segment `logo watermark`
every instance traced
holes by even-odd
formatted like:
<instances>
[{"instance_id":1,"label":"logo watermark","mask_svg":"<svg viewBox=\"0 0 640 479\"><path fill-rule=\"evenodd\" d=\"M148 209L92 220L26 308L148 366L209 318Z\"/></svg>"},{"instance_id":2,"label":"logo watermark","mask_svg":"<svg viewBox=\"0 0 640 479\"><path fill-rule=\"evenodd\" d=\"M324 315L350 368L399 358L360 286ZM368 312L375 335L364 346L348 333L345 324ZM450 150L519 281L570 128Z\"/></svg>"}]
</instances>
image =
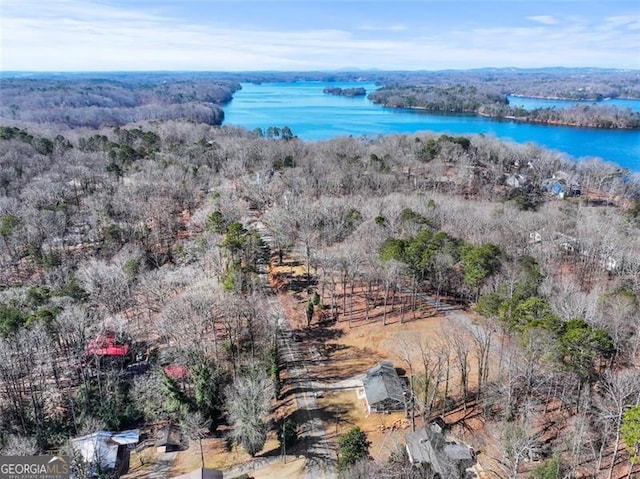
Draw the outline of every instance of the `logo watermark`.
<instances>
[{"instance_id":1,"label":"logo watermark","mask_svg":"<svg viewBox=\"0 0 640 479\"><path fill-rule=\"evenodd\" d=\"M70 479L70 474L69 459L65 456L0 456L0 479Z\"/></svg>"}]
</instances>

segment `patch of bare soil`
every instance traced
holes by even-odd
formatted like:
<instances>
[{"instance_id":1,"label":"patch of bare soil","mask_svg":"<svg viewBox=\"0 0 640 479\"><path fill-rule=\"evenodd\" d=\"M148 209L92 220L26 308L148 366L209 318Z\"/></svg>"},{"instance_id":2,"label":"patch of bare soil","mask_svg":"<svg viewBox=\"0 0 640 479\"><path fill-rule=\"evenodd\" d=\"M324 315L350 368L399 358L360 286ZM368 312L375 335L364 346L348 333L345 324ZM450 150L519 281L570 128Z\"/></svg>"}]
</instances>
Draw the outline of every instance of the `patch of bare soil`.
<instances>
[{"instance_id":1,"label":"patch of bare soil","mask_svg":"<svg viewBox=\"0 0 640 479\"><path fill-rule=\"evenodd\" d=\"M254 479L271 479L275 478L282 479L297 479L304 476L305 472L305 461L304 457L301 456L297 457L289 457L286 463L282 461L278 461L260 468L255 469L250 472L250 477Z\"/></svg>"},{"instance_id":2,"label":"patch of bare soil","mask_svg":"<svg viewBox=\"0 0 640 479\"><path fill-rule=\"evenodd\" d=\"M215 438L206 439L202 441L204 460L204 467L225 471L245 464L249 469L262 467L266 464L271 464L279 455L279 444L273 432L268 438L262 451L253 458L243 450L241 446L228 444L225 439ZM186 450L178 452L172 465L169 476L171 477L190 472L203 466L200 448L197 442L192 442Z\"/></svg>"},{"instance_id":3,"label":"patch of bare soil","mask_svg":"<svg viewBox=\"0 0 640 479\"><path fill-rule=\"evenodd\" d=\"M339 436L345 433L354 426L360 427L366 434L371 443L370 452L373 458L377 460L387 460L390 454L400 445L404 445L404 435L410 431L410 422L405 416L405 412L397 412L386 414L367 414L366 404L361 389L351 389L347 390L334 390L326 392L317 401L318 406L326 416L326 429L329 439L336 444Z\"/></svg>"}]
</instances>

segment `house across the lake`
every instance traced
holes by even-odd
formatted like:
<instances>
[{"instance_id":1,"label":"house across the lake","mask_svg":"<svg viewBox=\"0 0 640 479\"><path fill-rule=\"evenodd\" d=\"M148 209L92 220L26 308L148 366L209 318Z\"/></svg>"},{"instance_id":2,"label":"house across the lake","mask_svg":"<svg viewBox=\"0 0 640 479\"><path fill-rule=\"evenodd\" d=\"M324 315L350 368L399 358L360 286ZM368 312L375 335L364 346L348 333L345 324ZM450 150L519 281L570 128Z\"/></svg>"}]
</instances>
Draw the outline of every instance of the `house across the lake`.
<instances>
[{"instance_id":1,"label":"house across the lake","mask_svg":"<svg viewBox=\"0 0 640 479\"><path fill-rule=\"evenodd\" d=\"M368 413L375 412L379 413L383 412L400 411L405 410L404 386L392 363L388 361L382 361L372 368L368 370L363 380L364 394Z\"/></svg>"}]
</instances>

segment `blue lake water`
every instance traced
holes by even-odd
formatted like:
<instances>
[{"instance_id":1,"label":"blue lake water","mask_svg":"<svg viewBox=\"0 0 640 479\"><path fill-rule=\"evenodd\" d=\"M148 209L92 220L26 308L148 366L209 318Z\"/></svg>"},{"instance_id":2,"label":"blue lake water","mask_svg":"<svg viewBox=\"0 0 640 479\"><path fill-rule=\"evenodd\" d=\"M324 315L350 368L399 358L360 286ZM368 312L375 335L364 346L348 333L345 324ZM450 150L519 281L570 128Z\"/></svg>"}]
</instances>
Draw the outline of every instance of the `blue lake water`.
<instances>
[{"instance_id":1,"label":"blue lake water","mask_svg":"<svg viewBox=\"0 0 640 479\"><path fill-rule=\"evenodd\" d=\"M346 97L323 94L324 86L351 87L364 87L368 93L377 88L373 83L346 83L296 82L287 83L242 84L242 89L234 94L234 99L225 106L225 124L241 126L248 129L289 126L294 134L305 140L320 140L342 135L373 135L395 133L415 133L421 131L454 134L483 134L520 143L534 143L547 148L563 152L576 159L588 157L598 157L634 171L640 171L640 131L610 130L541 125L461 115L442 115L412 110L385 108L374 104L365 97ZM640 100L614 100L639 112ZM559 107L564 101L551 101ZM518 98L518 100L539 100Z\"/></svg>"}]
</instances>

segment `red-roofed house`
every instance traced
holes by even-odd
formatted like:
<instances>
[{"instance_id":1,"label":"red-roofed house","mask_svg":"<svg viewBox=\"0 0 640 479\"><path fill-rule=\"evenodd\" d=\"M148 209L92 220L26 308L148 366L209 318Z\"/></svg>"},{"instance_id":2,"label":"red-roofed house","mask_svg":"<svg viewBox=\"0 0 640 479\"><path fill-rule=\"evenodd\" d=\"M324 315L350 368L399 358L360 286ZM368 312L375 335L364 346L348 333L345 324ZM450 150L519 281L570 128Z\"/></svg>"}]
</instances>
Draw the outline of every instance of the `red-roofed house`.
<instances>
[{"instance_id":1,"label":"red-roofed house","mask_svg":"<svg viewBox=\"0 0 640 479\"><path fill-rule=\"evenodd\" d=\"M90 340L86 349L86 356L95 355L105 357L123 357L127 355L129 350L129 345L117 345L114 336L99 336L96 338Z\"/></svg>"},{"instance_id":2,"label":"red-roofed house","mask_svg":"<svg viewBox=\"0 0 640 479\"><path fill-rule=\"evenodd\" d=\"M187 379L189 375L187 368L183 366L179 365L173 365L172 364L164 366L163 370L166 375L175 379Z\"/></svg>"}]
</instances>

